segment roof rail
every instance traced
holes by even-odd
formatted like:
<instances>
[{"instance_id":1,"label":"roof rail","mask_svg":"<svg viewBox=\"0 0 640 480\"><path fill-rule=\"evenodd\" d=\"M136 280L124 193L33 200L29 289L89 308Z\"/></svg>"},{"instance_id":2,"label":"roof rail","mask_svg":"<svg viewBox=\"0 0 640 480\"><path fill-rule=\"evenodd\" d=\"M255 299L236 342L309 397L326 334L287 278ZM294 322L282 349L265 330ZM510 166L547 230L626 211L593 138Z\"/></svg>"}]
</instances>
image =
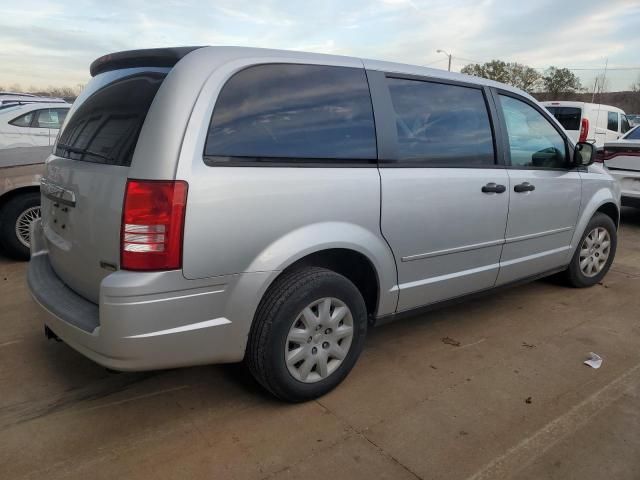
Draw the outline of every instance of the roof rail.
<instances>
[{"instance_id":1,"label":"roof rail","mask_svg":"<svg viewBox=\"0 0 640 480\"><path fill-rule=\"evenodd\" d=\"M173 67L178 61L189 53L197 49L202 48L202 46L191 46L189 47L161 48L133 50L117 52L105 55L95 60L90 66L90 72L91 76L95 76L101 73L118 69L138 67Z\"/></svg>"},{"instance_id":2,"label":"roof rail","mask_svg":"<svg viewBox=\"0 0 640 480\"><path fill-rule=\"evenodd\" d=\"M0 95L9 96L20 96L35 97L36 95L28 93L13 92L5 91L0 91Z\"/></svg>"}]
</instances>

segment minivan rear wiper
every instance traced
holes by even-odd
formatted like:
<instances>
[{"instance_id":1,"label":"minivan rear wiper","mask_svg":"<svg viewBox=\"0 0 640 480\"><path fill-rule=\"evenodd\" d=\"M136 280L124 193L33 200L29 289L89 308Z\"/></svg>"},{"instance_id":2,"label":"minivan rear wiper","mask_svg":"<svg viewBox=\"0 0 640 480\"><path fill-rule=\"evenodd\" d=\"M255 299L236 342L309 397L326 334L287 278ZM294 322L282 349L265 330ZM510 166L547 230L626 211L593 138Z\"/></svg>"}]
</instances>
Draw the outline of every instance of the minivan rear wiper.
<instances>
[{"instance_id":1,"label":"minivan rear wiper","mask_svg":"<svg viewBox=\"0 0 640 480\"><path fill-rule=\"evenodd\" d=\"M58 147L68 151L72 153L82 154L86 154L94 156L111 162L112 158L103 154L95 152L90 150L72 146L66 144L58 143L56 147Z\"/></svg>"}]
</instances>

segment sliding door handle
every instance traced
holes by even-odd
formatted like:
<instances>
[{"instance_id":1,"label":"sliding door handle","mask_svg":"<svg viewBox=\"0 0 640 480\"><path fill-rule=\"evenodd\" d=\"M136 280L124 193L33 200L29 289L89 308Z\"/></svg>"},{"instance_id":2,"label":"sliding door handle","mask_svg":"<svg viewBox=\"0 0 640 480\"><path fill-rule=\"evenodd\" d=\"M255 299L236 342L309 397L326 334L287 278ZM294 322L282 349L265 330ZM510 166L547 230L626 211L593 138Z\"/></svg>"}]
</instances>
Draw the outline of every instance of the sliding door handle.
<instances>
[{"instance_id":1,"label":"sliding door handle","mask_svg":"<svg viewBox=\"0 0 640 480\"><path fill-rule=\"evenodd\" d=\"M503 193L506 191L506 187L503 185L498 184L491 182L493 183L489 183L482 187L481 191L484 193L499 193L497 194Z\"/></svg>"},{"instance_id":2,"label":"sliding door handle","mask_svg":"<svg viewBox=\"0 0 640 480\"><path fill-rule=\"evenodd\" d=\"M515 184L514 191L518 193L533 191L535 190L535 186L527 182L523 182L523 183L516 185Z\"/></svg>"}]
</instances>

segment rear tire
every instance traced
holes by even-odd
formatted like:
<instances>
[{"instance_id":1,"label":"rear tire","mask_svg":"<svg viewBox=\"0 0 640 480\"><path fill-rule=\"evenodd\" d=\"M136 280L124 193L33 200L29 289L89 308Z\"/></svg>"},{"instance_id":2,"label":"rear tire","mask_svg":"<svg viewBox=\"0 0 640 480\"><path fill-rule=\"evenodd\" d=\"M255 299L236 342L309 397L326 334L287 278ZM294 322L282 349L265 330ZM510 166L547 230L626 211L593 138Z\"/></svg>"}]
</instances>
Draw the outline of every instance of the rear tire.
<instances>
[{"instance_id":1,"label":"rear tire","mask_svg":"<svg viewBox=\"0 0 640 480\"><path fill-rule=\"evenodd\" d=\"M30 256L30 236L28 228L35 218L39 218L40 214L40 194L35 192L30 192L18 195L8 200L0 210L0 248L10 257L21 260L28 260Z\"/></svg>"},{"instance_id":2,"label":"rear tire","mask_svg":"<svg viewBox=\"0 0 640 480\"><path fill-rule=\"evenodd\" d=\"M617 231L613 220L607 215L597 211L587 225L572 259L565 273L565 279L569 285L578 288L590 287L600 282L608 271L614 259L617 246Z\"/></svg>"},{"instance_id":3,"label":"rear tire","mask_svg":"<svg viewBox=\"0 0 640 480\"><path fill-rule=\"evenodd\" d=\"M264 296L258 308L249 337L245 359L249 369L258 382L275 396L288 402L301 402L322 396L342 382L354 365L362 350L367 330L367 315L365 303L359 290L345 277L327 269L312 267L283 274Z\"/></svg>"}]
</instances>

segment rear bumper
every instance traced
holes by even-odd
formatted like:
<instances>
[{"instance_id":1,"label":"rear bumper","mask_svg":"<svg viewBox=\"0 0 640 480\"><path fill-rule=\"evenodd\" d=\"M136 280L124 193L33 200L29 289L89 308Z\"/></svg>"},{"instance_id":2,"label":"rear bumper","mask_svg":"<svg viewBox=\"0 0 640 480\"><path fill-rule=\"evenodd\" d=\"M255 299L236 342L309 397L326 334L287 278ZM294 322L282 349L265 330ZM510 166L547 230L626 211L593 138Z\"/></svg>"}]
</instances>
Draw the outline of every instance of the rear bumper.
<instances>
[{"instance_id":1,"label":"rear bumper","mask_svg":"<svg viewBox=\"0 0 640 480\"><path fill-rule=\"evenodd\" d=\"M180 271L142 273L138 272L118 271L106 277L101 284L99 305L93 304L66 287L51 266L43 240L40 222L35 222L32 232L32 258L28 271L28 285L33 298L47 314L45 323L60 339L85 356L102 365L115 370L134 371L177 367L201 364L234 362L242 360L250 327L258 300L275 272L265 272L215 277L198 280L186 280Z\"/></svg>"},{"instance_id":2,"label":"rear bumper","mask_svg":"<svg viewBox=\"0 0 640 480\"><path fill-rule=\"evenodd\" d=\"M609 169L609 173L619 182L621 190L621 202L623 206L640 207L640 171L616 169Z\"/></svg>"}]
</instances>

